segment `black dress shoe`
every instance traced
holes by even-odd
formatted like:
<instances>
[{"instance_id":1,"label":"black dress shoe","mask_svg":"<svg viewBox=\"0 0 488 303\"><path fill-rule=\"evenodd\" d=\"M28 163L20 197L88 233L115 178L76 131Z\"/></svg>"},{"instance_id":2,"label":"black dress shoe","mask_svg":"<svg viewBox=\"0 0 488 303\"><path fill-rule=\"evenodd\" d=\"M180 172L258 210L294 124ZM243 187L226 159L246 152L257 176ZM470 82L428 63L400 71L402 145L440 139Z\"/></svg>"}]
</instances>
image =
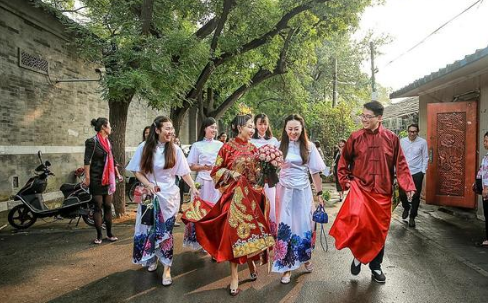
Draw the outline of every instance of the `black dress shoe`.
<instances>
[{"instance_id":1,"label":"black dress shoe","mask_svg":"<svg viewBox=\"0 0 488 303\"><path fill-rule=\"evenodd\" d=\"M361 269L361 263L359 263L356 267L354 260L354 258L351 264L351 274L354 275L358 275L360 273Z\"/></svg>"},{"instance_id":2,"label":"black dress shoe","mask_svg":"<svg viewBox=\"0 0 488 303\"><path fill-rule=\"evenodd\" d=\"M404 209L403 213L402 214L402 219L405 220L407 219L409 214L409 210L408 209Z\"/></svg>"},{"instance_id":3,"label":"black dress shoe","mask_svg":"<svg viewBox=\"0 0 488 303\"><path fill-rule=\"evenodd\" d=\"M415 227L416 226L414 218L410 218L409 221L409 225L408 223L409 227Z\"/></svg>"},{"instance_id":4,"label":"black dress shoe","mask_svg":"<svg viewBox=\"0 0 488 303\"><path fill-rule=\"evenodd\" d=\"M378 270L380 271L379 275L376 270L372 270L372 278L373 278L375 282L380 283L384 283L386 282L386 278L382 270Z\"/></svg>"}]
</instances>

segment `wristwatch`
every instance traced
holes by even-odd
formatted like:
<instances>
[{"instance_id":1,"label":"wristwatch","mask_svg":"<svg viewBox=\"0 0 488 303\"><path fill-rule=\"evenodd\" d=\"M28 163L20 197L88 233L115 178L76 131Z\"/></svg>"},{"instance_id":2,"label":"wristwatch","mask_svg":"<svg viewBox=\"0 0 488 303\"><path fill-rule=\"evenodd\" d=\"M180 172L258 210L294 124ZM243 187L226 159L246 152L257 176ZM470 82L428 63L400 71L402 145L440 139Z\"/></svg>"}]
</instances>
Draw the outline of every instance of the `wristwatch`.
<instances>
[{"instance_id":1,"label":"wristwatch","mask_svg":"<svg viewBox=\"0 0 488 303\"><path fill-rule=\"evenodd\" d=\"M320 191L316 193L316 196L322 196L323 192L324 191Z\"/></svg>"}]
</instances>

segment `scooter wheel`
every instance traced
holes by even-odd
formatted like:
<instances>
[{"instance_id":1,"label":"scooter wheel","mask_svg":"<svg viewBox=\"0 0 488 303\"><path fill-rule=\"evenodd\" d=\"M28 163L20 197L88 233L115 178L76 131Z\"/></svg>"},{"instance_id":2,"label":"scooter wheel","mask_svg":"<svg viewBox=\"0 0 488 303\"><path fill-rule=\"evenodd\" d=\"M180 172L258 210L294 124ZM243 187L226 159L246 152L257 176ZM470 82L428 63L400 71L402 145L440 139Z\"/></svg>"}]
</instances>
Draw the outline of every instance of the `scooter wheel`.
<instances>
[{"instance_id":1,"label":"scooter wheel","mask_svg":"<svg viewBox=\"0 0 488 303\"><path fill-rule=\"evenodd\" d=\"M94 221L93 216L87 215L82 215L82 218L85 223L90 226L95 226L95 225Z\"/></svg>"},{"instance_id":2,"label":"scooter wheel","mask_svg":"<svg viewBox=\"0 0 488 303\"><path fill-rule=\"evenodd\" d=\"M36 222L37 218L36 216L28 207L23 204L19 205L18 205L11 209L8 215L8 222L14 227L18 229L25 229L31 226Z\"/></svg>"}]
</instances>

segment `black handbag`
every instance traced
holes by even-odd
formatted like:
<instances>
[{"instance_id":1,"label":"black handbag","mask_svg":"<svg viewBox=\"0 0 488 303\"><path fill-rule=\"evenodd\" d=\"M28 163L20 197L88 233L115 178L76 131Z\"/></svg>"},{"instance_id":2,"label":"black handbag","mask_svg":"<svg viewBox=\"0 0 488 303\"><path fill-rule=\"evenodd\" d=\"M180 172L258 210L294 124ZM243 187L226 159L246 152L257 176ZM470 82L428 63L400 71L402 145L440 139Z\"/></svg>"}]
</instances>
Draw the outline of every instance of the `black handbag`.
<instances>
[{"instance_id":1,"label":"black handbag","mask_svg":"<svg viewBox=\"0 0 488 303\"><path fill-rule=\"evenodd\" d=\"M323 206L319 204L316 209L313 213L312 219L315 224L314 228L315 240L316 238L317 228L318 226L316 225L320 224L320 226L319 237L321 246L324 251L328 251L328 244L326 234L324 228L324 224L328 223L328 216ZM325 240L325 246L324 248L323 239Z\"/></svg>"},{"instance_id":2,"label":"black handbag","mask_svg":"<svg viewBox=\"0 0 488 303\"><path fill-rule=\"evenodd\" d=\"M476 178L475 183L473 185L473 190L476 194L481 195L482 195L483 187L482 183L482 179L480 178Z\"/></svg>"},{"instance_id":3,"label":"black handbag","mask_svg":"<svg viewBox=\"0 0 488 303\"><path fill-rule=\"evenodd\" d=\"M142 212L141 219L141 224L148 225L154 225L154 211L153 202L150 202L152 203L148 205L144 204L141 204L141 214Z\"/></svg>"}]
</instances>

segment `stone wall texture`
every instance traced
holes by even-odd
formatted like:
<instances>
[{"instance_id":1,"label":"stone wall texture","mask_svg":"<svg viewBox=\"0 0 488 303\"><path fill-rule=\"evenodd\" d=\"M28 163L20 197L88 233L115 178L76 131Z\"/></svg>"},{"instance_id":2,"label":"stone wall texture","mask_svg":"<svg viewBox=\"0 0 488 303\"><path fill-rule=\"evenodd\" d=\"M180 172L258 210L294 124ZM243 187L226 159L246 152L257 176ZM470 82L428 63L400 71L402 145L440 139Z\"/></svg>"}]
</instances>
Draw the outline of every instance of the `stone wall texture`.
<instances>
[{"instance_id":1,"label":"stone wall texture","mask_svg":"<svg viewBox=\"0 0 488 303\"><path fill-rule=\"evenodd\" d=\"M95 72L98 65L87 62L77 56L76 50L69 46L70 39L62 23L54 16L24 0L11 1L0 0L0 164L0 201L7 201L11 195L17 192L18 188L13 186L14 178L18 178L18 182L21 187L32 174L35 167L38 163L36 155L37 149L44 150L44 158L53 162L52 170L56 175L49 183L48 191L56 191L63 182L74 182L73 170L83 165L83 152L85 140L95 134L89 123L93 117L108 117L108 103L101 98L101 89L98 82L56 83L56 79L98 79L100 75ZM151 123L155 117L165 113L148 108L146 102L135 97L130 105L126 136L128 157L140 142L143 128ZM36 71L36 64L31 69L19 65L19 57L22 52L24 58L31 58L27 62L41 65L40 70ZM184 124L181 137L183 143L188 143L190 131L188 123ZM46 61L48 65L47 74L44 69Z\"/></svg>"}]
</instances>

